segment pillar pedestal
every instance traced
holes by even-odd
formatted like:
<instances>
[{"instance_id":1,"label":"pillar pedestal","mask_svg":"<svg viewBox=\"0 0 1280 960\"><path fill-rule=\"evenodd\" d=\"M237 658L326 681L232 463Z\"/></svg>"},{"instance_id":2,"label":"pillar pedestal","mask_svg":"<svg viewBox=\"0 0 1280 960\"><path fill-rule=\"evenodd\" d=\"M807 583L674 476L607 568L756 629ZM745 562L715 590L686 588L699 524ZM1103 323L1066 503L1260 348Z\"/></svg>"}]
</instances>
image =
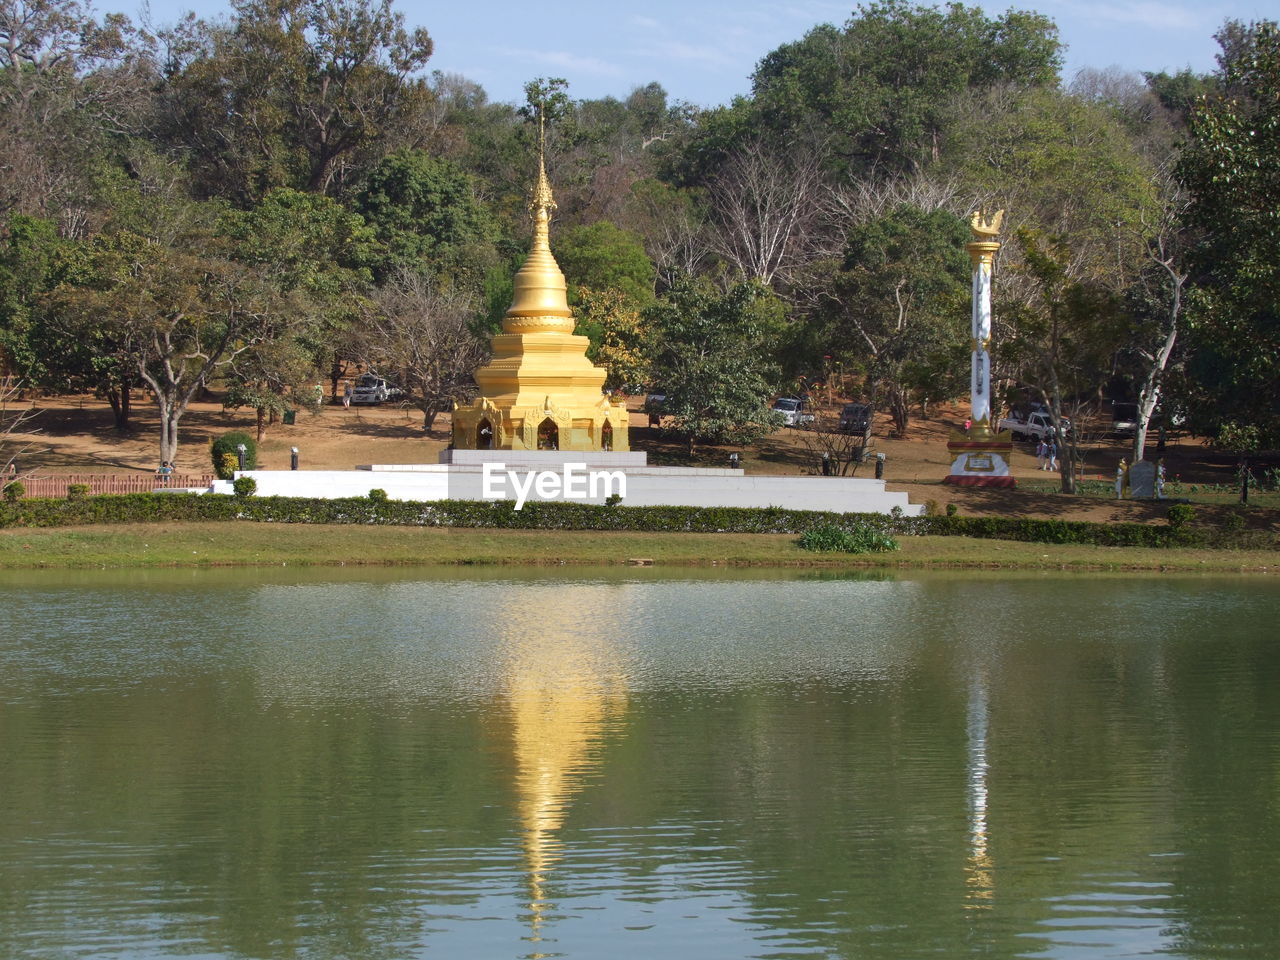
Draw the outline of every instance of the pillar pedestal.
<instances>
[{"instance_id":1,"label":"pillar pedestal","mask_svg":"<svg viewBox=\"0 0 1280 960\"><path fill-rule=\"evenodd\" d=\"M955 435L948 443L948 450L953 459L950 473L942 482L953 485L964 486L1012 488L1016 486L1016 480L1011 474L1010 463L1013 444L1008 433L985 437Z\"/></svg>"}]
</instances>

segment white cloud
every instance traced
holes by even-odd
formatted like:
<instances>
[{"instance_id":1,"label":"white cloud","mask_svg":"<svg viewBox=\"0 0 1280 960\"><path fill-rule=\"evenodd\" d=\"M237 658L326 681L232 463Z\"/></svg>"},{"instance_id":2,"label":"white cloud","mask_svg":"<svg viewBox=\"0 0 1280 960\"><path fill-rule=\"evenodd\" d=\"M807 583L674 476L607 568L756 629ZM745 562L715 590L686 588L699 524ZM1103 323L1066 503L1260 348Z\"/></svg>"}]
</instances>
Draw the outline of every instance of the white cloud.
<instances>
[{"instance_id":1,"label":"white cloud","mask_svg":"<svg viewBox=\"0 0 1280 960\"><path fill-rule=\"evenodd\" d=\"M572 72L614 77L623 75L623 71L615 64L592 57L585 57L571 52L554 50L537 50L506 48L501 48L494 51L498 55L518 61L539 63L568 72Z\"/></svg>"},{"instance_id":2,"label":"white cloud","mask_svg":"<svg viewBox=\"0 0 1280 960\"><path fill-rule=\"evenodd\" d=\"M1064 2L1059 5L1067 11L1084 19L1098 23L1137 24L1154 29L1165 30L1203 29L1206 22L1204 7L1192 8L1181 4L1160 2L1156 0L1121 0L1108 3L1096 2Z\"/></svg>"},{"instance_id":3,"label":"white cloud","mask_svg":"<svg viewBox=\"0 0 1280 960\"><path fill-rule=\"evenodd\" d=\"M663 25L657 20L646 16L633 15L628 19L631 25L644 29L653 30L660 29Z\"/></svg>"},{"instance_id":4,"label":"white cloud","mask_svg":"<svg viewBox=\"0 0 1280 960\"><path fill-rule=\"evenodd\" d=\"M699 63L709 66L720 67L736 65L737 59L722 47L700 44L692 44L681 41L666 40L645 46L637 50L636 54L643 57L665 60Z\"/></svg>"}]
</instances>

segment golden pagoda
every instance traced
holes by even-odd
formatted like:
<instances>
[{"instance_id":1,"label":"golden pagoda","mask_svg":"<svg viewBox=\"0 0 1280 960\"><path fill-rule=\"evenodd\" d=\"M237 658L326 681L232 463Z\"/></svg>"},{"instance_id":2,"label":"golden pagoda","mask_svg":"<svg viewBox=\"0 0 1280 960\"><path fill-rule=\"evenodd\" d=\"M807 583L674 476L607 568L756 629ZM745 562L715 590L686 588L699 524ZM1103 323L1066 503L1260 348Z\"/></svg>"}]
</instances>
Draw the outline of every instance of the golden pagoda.
<instances>
[{"instance_id":1,"label":"golden pagoda","mask_svg":"<svg viewBox=\"0 0 1280 960\"><path fill-rule=\"evenodd\" d=\"M605 451L628 451L629 414L623 401L613 401L602 390L607 371L587 360L588 337L573 335L575 322L567 301L566 281L549 247L549 223L556 208L540 148L538 179L529 205L535 228L531 253L514 278L514 300L503 321L503 332L492 337L493 360L474 374L481 395L469 404L453 406L452 435L454 449Z\"/></svg>"}]
</instances>

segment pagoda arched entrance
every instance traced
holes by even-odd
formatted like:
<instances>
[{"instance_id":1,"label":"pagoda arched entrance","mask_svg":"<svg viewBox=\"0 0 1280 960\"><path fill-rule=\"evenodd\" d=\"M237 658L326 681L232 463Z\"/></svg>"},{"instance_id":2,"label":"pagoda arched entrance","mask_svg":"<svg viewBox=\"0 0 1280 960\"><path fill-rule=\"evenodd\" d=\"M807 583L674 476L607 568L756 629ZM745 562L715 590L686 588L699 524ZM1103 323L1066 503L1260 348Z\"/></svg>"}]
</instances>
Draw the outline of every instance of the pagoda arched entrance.
<instances>
[{"instance_id":1,"label":"pagoda arched entrance","mask_svg":"<svg viewBox=\"0 0 1280 960\"><path fill-rule=\"evenodd\" d=\"M493 449L493 431L491 423L488 419L482 419L477 426L475 448L481 450Z\"/></svg>"},{"instance_id":2,"label":"pagoda arched entrance","mask_svg":"<svg viewBox=\"0 0 1280 960\"><path fill-rule=\"evenodd\" d=\"M558 450L558 428L552 419L548 417L542 421L538 429L538 450Z\"/></svg>"}]
</instances>

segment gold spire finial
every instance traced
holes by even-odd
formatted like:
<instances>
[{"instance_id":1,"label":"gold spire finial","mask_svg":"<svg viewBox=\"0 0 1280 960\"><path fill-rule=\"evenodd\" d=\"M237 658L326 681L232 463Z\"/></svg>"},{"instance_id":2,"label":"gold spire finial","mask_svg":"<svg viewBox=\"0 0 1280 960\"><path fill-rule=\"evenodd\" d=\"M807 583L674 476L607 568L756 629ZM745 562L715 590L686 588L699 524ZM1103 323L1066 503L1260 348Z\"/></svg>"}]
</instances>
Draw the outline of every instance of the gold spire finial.
<instances>
[{"instance_id":1,"label":"gold spire finial","mask_svg":"<svg viewBox=\"0 0 1280 960\"><path fill-rule=\"evenodd\" d=\"M530 204L530 211L535 223L535 233L534 242L536 246L541 238L545 238L549 244L549 224L552 214L557 208L545 167L545 116L541 105L539 111L539 133L538 156L539 167L538 178L533 191Z\"/></svg>"},{"instance_id":2,"label":"gold spire finial","mask_svg":"<svg viewBox=\"0 0 1280 960\"><path fill-rule=\"evenodd\" d=\"M982 209L974 211L970 219L971 229L976 239L989 239L998 235L1002 225L1004 210L999 210L988 218Z\"/></svg>"},{"instance_id":3,"label":"gold spire finial","mask_svg":"<svg viewBox=\"0 0 1280 960\"><path fill-rule=\"evenodd\" d=\"M556 332L572 333L575 325L572 312L568 305L565 279L550 250L549 225L552 214L557 207L545 169L545 126L541 107L539 113L539 172L531 196L529 209L534 221L533 241L529 257L514 278L514 298L504 321L504 330L509 333Z\"/></svg>"}]
</instances>

